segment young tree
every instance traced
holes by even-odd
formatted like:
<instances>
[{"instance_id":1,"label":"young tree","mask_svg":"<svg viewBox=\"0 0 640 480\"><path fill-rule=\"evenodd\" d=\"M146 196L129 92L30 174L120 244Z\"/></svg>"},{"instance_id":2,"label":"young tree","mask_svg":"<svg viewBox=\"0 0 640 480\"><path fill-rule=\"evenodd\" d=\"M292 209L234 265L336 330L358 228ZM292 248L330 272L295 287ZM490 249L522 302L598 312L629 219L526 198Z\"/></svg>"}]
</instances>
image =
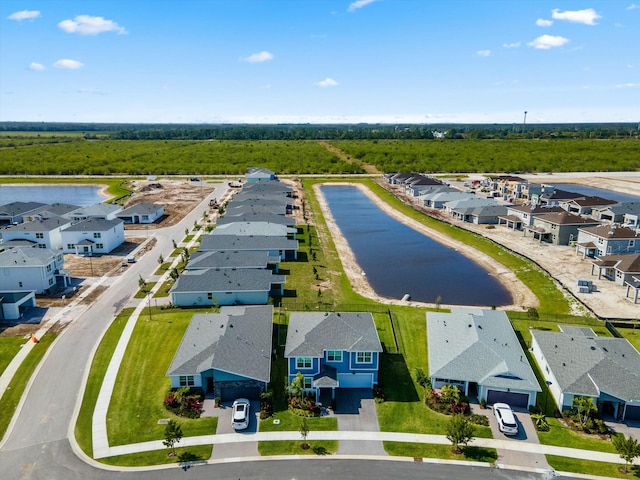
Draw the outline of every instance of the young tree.
<instances>
[{"instance_id":1,"label":"young tree","mask_svg":"<svg viewBox=\"0 0 640 480\"><path fill-rule=\"evenodd\" d=\"M139 275L138 283L141 290L145 292L147 291L147 282L143 279L141 275Z\"/></svg>"},{"instance_id":2,"label":"young tree","mask_svg":"<svg viewBox=\"0 0 640 480\"><path fill-rule=\"evenodd\" d=\"M160 266L161 265L164 263L164 258L162 254L160 254L157 260Z\"/></svg>"},{"instance_id":3,"label":"young tree","mask_svg":"<svg viewBox=\"0 0 640 480\"><path fill-rule=\"evenodd\" d=\"M309 429L306 417L303 417L299 428L299 431L301 435L303 441L302 448L308 448L309 445L306 443L306 439L309 433L310 429Z\"/></svg>"},{"instance_id":4,"label":"young tree","mask_svg":"<svg viewBox=\"0 0 640 480\"><path fill-rule=\"evenodd\" d=\"M290 395L294 397L298 397L301 399L304 392L304 376L302 373L298 372L296 376L291 383L287 388Z\"/></svg>"},{"instance_id":5,"label":"young tree","mask_svg":"<svg viewBox=\"0 0 640 480\"><path fill-rule=\"evenodd\" d=\"M630 436L626 437L623 435L617 435L613 437L613 444L622 459L626 461L624 472L625 474L629 472L629 465L632 464L635 458L640 456L640 445L636 439Z\"/></svg>"},{"instance_id":6,"label":"young tree","mask_svg":"<svg viewBox=\"0 0 640 480\"><path fill-rule=\"evenodd\" d=\"M179 273L176 267L174 267L170 272L170 276L174 281L178 279L179 275Z\"/></svg>"},{"instance_id":7,"label":"young tree","mask_svg":"<svg viewBox=\"0 0 640 480\"><path fill-rule=\"evenodd\" d=\"M173 248L175 249L177 248L177 244L175 240L173 238L172 240Z\"/></svg>"},{"instance_id":8,"label":"young tree","mask_svg":"<svg viewBox=\"0 0 640 480\"><path fill-rule=\"evenodd\" d=\"M591 413L597 410L597 406L593 404L593 400L591 397L583 396L576 396L573 400L573 405L577 410L579 418L580 423L585 426L590 417Z\"/></svg>"},{"instance_id":9,"label":"young tree","mask_svg":"<svg viewBox=\"0 0 640 480\"><path fill-rule=\"evenodd\" d=\"M442 392L442 398L441 396L443 402L451 404L455 404L459 403L460 399L460 391L457 386L453 385L444 385L441 390Z\"/></svg>"},{"instance_id":10,"label":"young tree","mask_svg":"<svg viewBox=\"0 0 640 480\"><path fill-rule=\"evenodd\" d=\"M474 429L473 425L469 420L469 419L462 414L457 414L452 416L446 428L446 436L448 440L452 442L454 453L460 453L461 451L460 445L467 445L473 438Z\"/></svg>"},{"instance_id":11,"label":"young tree","mask_svg":"<svg viewBox=\"0 0 640 480\"><path fill-rule=\"evenodd\" d=\"M172 456L176 456L175 445L182 439L183 435L180 424L177 423L174 419L170 419L167 424L165 428L165 440L163 440L163 444L168 448L172 450L170 454Z\"/></svg>"}]
</instances>

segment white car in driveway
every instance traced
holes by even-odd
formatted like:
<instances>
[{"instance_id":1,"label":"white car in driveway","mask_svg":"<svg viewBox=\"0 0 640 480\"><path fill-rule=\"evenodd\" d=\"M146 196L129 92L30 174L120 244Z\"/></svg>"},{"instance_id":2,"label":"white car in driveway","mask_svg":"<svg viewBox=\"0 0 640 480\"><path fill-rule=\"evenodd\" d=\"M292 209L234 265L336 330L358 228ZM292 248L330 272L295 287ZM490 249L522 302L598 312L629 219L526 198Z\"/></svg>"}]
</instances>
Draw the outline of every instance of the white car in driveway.
<instances>
[{"instance_id":1,"label":"white car in driveway","mask_svg":"<svg viewBox=\"0 0 640 480\"><path fill-rule=\"evenodd\" d=\"M232 407L232 427L236 430L243 430L248 428L249 423L250 401L245 398L241 398L234 401Z\"/></svg>"},{"instance_id":2,"label":"white car in driveway","mask_svg":"<svg viewBox=\"0 0 640 480\"><path fill-rule=\"evenodd\" d=\"M512 410L508 404L502 403L495 403L493 406L493 410L497 421L499 430L506 435L517 435L518 431L517 421L516 420Z\"/></svg>"}]
</instances>

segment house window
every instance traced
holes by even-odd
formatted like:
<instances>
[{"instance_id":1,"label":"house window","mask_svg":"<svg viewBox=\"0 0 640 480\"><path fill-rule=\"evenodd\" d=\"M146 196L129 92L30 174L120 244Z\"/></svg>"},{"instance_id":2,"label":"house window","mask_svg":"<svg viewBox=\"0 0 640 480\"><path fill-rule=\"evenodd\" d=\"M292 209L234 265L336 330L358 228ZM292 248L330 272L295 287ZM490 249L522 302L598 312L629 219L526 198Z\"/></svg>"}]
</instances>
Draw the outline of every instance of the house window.
<instances>
[{"instance_id":1,"label":"house window","mask_svg":"<svg viewBox=\"0 0 640 480\"><path fill-rule=\"evenodd\" d=\"M142 215L142 220L148 220L149 218L149 216L147 215Z\"/></svg>"},{"instance_id":2,"label":"house window","mask_svg":"<svg viewBox=\"0 0 640 480\"><path fill-rule=\"evenodd\" d=\"M49 278L48 283L49 285L53 285L54 281L53 278Z\"/></svg>"},{"instance_id":3,"label":"house window","mask_svg":"<svg viewBox=\"0 0 640 480\"><path fill-rule=\"evenodd\" d=\"M299 369L308 369L312 367L312 359L309 357L297 357L296 360L296 368Z\"/></svg>"},{"instance_id":4,"label":"house window","mask_svg":"<svg viewBox=\"0 0 640 480\"><path fill-rule=\"evenodd\" d=\"M194 386L195 384L194 380L194 376L190 375L186 376L180 376L179 379L179 383L180 387L190 386Z\"/></svg>"},{"instance_id":5,"label":"house window","mask_svg":"<svg viewBox=\"0 0 640 480\"><path fill-rule=\"evenodd\" d=\"M47 264L49 265L46 265L46 272L51 272L52 268L51 264Z\"/></svg>"},{"instance_id":6,"label":"house window","mask_svg":"<svg viewBox=\"0 0 640 480\"><path fill-rule=\"evenodd\" d=\"M337 351L329 350L331 351L327 351L327 361L341 362L342 360L342 351Z\"/></svg>"},{"instance_id":7,"label":"house window","mask_svg":"<svg viewBox=\"0 0 640 480\"><path fill-rule=\"evenodd\" d=\"M210 301L211 300L213 299L213 295L212 292L208 292L210 293L207 293L207 297Z\"/></svg>"},{"instance_id":8,"label":"house window","mask_svg":"<svg viewBox=\"0 0 640 480\"><path fill-rule=\"evenodd\" d=\"M67 249L70 250L74 249L75 247L75 245L73 244L67 244Z\"/></svg>"},{"instance_id":9,"label":"house window","mask_svg":"<svg viewBox=\"0 0 640 480\"><path fill-rule=\"evenodd\" d=\"M104 247L105 246L101 243L97 243L96 245L96 249L103 249Z\"/></svg>"},{"instance_id":10,"label":"house window","mask_svg":"<svg viewBox=\"0 0 640 480\"><path fill-rule=\"evenodd\" d=\"M635 240L629 240L629 247L634 247L635 245Z\"/></svg>"},{"instance_id":11,"label":"house window","mask_svg":"<svg viewBox=\"0 0 640 480\"><path fill-rule=\"evenodd\" d=\"M36 238L37 238L41 239L44 238L44 234L42 233L36 233Z\"/></svg>"},{"instance_id":12,"label":"house window","mask_svg":"<svg viewBox=\"0 0 640 480\"><path fill-rule=\"evenodd\" d=\"M38 244L38 248L39 248L43 249L46 248L46 245L44 244Z\"/></svg>"},{"instance_id":13,"label":"house window","mask_svg":"<svg viewBox=\"0 0 640 480\"><path fill-rule=\"evenodd\" d=\"M23 282L20 281L19 283L19 287L23 287Z\"/></svg>"},{"instance_id":14,"label":"house window","mask_svg":"<svg viewBox=\"0 0 640 480\"><path fill-rule=\"evenodd\" d=\"M310 377L304 377L304 388L307 389L311 389L312 387L312 380L314 380Z\"/></svg>"},{"instance_id":15,"label":"house window","mask_svg":"<svg viewBox=\"0 0 640 480\"><path fill-rule=\"evenodd\" d=\"M357 352L356 359L356 363L372 363L372 352Z\"/></svg>"},{"instance_id":16,"label":"house window","mask_svg":"<svg viewBox=\"0 0 640 480\"><path fill-rule=\"evenodd\" d=\"M101 238L101 232L94 232L93 234L93 238Z\"/></svg>"}]
</instances>

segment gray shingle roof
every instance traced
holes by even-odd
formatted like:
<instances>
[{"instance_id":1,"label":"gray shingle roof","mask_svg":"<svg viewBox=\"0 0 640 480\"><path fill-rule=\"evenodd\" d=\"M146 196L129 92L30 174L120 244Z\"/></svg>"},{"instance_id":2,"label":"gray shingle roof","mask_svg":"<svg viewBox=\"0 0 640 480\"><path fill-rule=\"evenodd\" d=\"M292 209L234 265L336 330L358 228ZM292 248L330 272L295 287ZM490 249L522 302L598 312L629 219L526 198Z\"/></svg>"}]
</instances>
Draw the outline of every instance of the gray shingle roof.
<instances>
[{"instance_id":1,"label":"gray shingle roof","mask_svg":"<svg viewBox=\"0 0 640 480\"><path fill-rule=\"evenodd\" d=\"M279 257L270 256L267 251L255 251L257 252L245 251L241 252L237 251L213 251L211 252L196 252L191 255L186 268L187 270L207 268L267 268L269 263L279 263Z\"/></svg>"},{"instance_id":2,"label":"gray shingle roof","mask_svg":"<svg viewBox=\"0 0 640 480\"><path fill-rule=\"evenodd\" d=\"M285 349L285 357L295 357L299 356L314 357L324 357L324 350L339 350L351 352L382 352L382 347L380 343L372 315L368 313L355 313L335 312L331 313L315 312L291 312L290 316Z\"/></svg>"},{"instance_id":3,"label":"gray shingle roof","mask_svg":"<svg viewBox=\"0 0 640 480\"><path fill-rule=\"evenodd\" d=\"M296 225L296 221L294 217L288 217L280 215L256 212L239 215L232 215L227 212L224 217L218 219L216 223L219 225L223 225L238 222L266 222L289 226L292 225Z\"/></svg>"},{"instance_id":4,"label":"gray shingle roof","mask_svg":"<svg viewBox=\"0 0 640 480\"><path fill-rule=\"evenodd\" d=\"M62 228L71 223L69 219L57 216L54 217L38 220L23 223L9 227L9 232L48 232L60 228Z\"/></svg>"},{"instance_id":5,"label":"gray shingle roof","mask_svg":"<svg viewBox=\"0 0 640 480\"><path fill-rule=\"evenodd\" d=\"M172 288L171 292L183 293L190 292L223 292L232 291L237 292L242 291L247 292L266 291L270 291L272 284L285 284L285 276L272 274L271 270L255 269L204 269L202 270L189 270L182 273Z\"/></svg>"},{"instance_id":6,"label":"gray shingle roof","mask_svg":"<svg viewBox=\"0 0 640 480\"><path fill-rule=\"evenodd\" d=\"M99 232L103 232L111 229L120 224L123 224L123 220L119 219L110 220L102 219L90 218L86 220L81 221L68 227L63 230L66 232L82 231Z\"/></svg>"},{"instance_id":7,"label":"gray shingle roof","mask_svg":"<svg viewBox=\"0 0 640 480\"><path fill-rule=\"evenodd\" d=\"M99 203L93 205L82 207L68 213L68 217L81 217L102 216L106 216L110 214L120 212L123 206L111 204Z\"/></svg>"},{"instance_id":8,"label":"gray shingle roof","mask_svg":"<svg viewBox=\"0 0 640 480\"><path fill-rule=\"evenodd\" d=\"M242 204L235 206L230 202L226 210L225 215L229 214L232 215L242 215L256 213L282 215L282 216L286 215L286 205L260 205L262 204L246 205Z\"/></svg>"},{"instance_id":9,"label":"gray shingle roof","mask_svg":"<svg viewBox=\"0 0 640 480\"><path fill-rule=\"evenodd\" d=\"M245 236L250 235L261 236L274 236L287 237L288 234L295 234L297 230L295 228L273 223L263 222L236 222L218 226L210 233L213 235L234 235Z\"/></svg>"},{"instance_id":10,"label":"gray shingle roof","mask_svg":"<svg viewBox=\"0 0 640 480\"><path fill-rule=\"evenodd\" d=\"M0 205L0 214L5 215L16 216L24 214L40 208L47 205L42 203L36 202L11 202L11 203Z\"/></svg>"},{"instance_id":11,"label":"gray shingle roof","mask_svg":"<svg viewBox=\"0 0 640 480\"><path fill-rule=\"evenodd\" d=\"M200 251L225 250L247 250L251 251L268 250L298 250L298 241L281 237L249 236L225 235L201 235Z\"/></svg>"},{"instance_id":12,"label":"gray shingle roof","mask_svg":"<svg viewBox=\"0 0 640 480\"><path fill-rule=\"evenodd\" d=\"M16 247L0 252L0 267L38 266L44 266L49 264L56 258L56 252L50 249L46 249L27 247Z\"/></svg>"},{"instance_id":13,"label":"gray shingle roof","mask_svg":"<svg viewBox=\"0 0 640 480\"><path fill-rule=\"evenodd\" d=\"M270 382L273 306L235 306L233 307L222 307L218 314L198 314L194 315L185 333L178 349L168 370L167 375L195 375L210 369L214 369L265 382Z\"/></svg>"},{"instance_id":14,"label":"gray shingle roof","mask_svg":"<svg viewBox=\"0 0 640 480\"><path fill-rule=\"evenodd\" d=\"M485 386L504 389L509 388L540 392L541 388L506 315L503 311L484 310L468 308L452 308L451 313L427 312L429 376L475 382Z\"/></svg>"},{"instance_id":15,"label":"gray shingle roof","mask_svg":"<svg viewBox=\"0 0 640 480\"><path fill-rule=\"evenodd\" d=\"M164 206L160 205L143 202L141 202L126 208L117 214L117 216L125 216L135 214L143 215L146 214L154 214Z\"/></svg>"},{"instance_id":16,"label":"gray shingle roof","mask_svg":"<svg viewBox=\"0 0 640 480\"><path fill-rule=\"evenodd\" d=\"M578 335L571 331L561 333L533 330L532 333L561 389L566 393L581 395L599 396L601 391L628 402L640 400L640 354L625 338L618 338Z\"/></svg>"}]
</instances>

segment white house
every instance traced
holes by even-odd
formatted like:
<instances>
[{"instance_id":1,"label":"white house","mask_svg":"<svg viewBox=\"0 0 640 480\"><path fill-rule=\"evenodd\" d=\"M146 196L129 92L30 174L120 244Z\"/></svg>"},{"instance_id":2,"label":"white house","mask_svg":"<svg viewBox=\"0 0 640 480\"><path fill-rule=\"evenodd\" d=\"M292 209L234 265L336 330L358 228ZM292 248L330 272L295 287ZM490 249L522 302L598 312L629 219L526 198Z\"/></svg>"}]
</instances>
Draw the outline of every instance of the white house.
<instances>
[{"instance_id":1,"label":"white house","mask_svg":"<svg viewBox=\"0 0 640 480\"><path fill-rule=\"evenodd\" d=\"M123 220L125 224L149 224L154 222L164 215L164 206L160 205L143 202L128 207L116 214L117 217Z\"/></svg>"},{"instance_id":2,"label":"white house","mask_svg":"<svg viewBox=\"0 0 640 480\"><path fill-rule=\"evenodd\" d=\"M97 219L114 220L118 214L124 209L120 205L100 203L79 208L64 215L69 218L74 222L78 222L90 219Z\"/></svg>"},{"instance_id":3,"label":"white house","mask_svg":"<svg viewBox=\"0 0 640 480\"><path fill-rule=\"evenodd\" d=\"M55 216L50 218L35 220L11 226L2 231L2 237L5 242L16 240L26 240L34 243L39 248L58 250L63 247L61 233L63 229L71 225L71 220L61 217Z\"/></svg>"},{"instance_id":4,"label":"white house","mask_svg":"<svg viewBox=\"0 0 640 480\"><path fill-rule=\"evenodd\" d=\"M70 284L70 277L69 272L64 270L64 255L59 251L29 247L16 247L0 252L0 291L11 292L28 292L32 291L38 294L50 293L58 284L64 288Z\"/></svg>"},{"instance_id":5,"label":"white house","mask_svg":"<svg viewBox=\"0 0 640 480\"><path fill-rule=\"evenodd\" d=\"M88 219L72 225L62 231L63 251L66 253L73 253L81 255L105 254L112 251L124 242L124 222L120 219L111 220L97 219Z\"/></svg>"},{"instance_id":6,"label":"white house","mask_svg":"<svg viewBox=\"0 0 640 480\"><path fill-rule=\"evenodd\" d=\"M0 291L0 320L18 320L22 315L23 311L27 308L36 306L35 293L34 291L10 292Z\"/></svg>"}]
</instances>

